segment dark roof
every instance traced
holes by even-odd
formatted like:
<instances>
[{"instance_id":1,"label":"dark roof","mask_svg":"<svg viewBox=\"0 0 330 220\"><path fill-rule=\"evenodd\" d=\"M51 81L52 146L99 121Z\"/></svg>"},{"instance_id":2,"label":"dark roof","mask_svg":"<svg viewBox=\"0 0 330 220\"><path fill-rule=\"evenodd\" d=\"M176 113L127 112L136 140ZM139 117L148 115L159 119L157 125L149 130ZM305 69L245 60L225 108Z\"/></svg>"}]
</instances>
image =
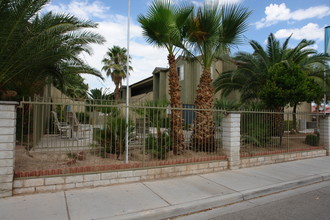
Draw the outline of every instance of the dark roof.
<instances>
[{"instance_id":1,"label":"dark roof","mask_svg":"<svg viewBox=\"0 0 330 220\"><path fill-rule=\"evenodd\" d=\"M142 84L148 84L150 83L148 82L153 80L153 76L146 78L142 80L130 85L131 88L134 87L138 86ZM124 86L121 86L121 88L126 89L126 85L122 85Z\"/></svg>"},{"instance_id":2,"label":"dark roof","mask_svg":"<svg viewBox=\"0 0 330 220\"><path fill-rule=\"evenodd\" d=\"M164 71L168 71L169 69L170 68L156 67L152 73L152 74L163 71L164 73Z\"/></svg>"}]
</instances>

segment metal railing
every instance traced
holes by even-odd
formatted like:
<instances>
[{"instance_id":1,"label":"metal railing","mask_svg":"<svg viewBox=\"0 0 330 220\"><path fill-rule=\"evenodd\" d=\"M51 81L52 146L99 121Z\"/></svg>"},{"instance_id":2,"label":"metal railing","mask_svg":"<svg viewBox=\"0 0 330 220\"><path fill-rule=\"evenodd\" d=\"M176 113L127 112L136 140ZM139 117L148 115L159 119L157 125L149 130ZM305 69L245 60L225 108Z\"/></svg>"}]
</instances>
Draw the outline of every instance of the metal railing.
<instances>
[{"instance_id":1,"label":"metal railing","mask_svg":"<svg viewBox=\"0 0 330 220\"><path fill-rule=\"evenodd\" d=\"M167 107L159 107L142 105L138 106L129 106L128 163L124 159L126 129L125 112L126 105L116 105L111 102L103 101L68 101L44 99L40 99L22 101L18 109L17 118L17 139L15 173L15 177L50 175L120 169L126 169L159 166L207 161L222 160L226 159L222 149L221 136L221 122L224 111L220 110L197 110L201 111L212 111L214 123L214 131L212 135L214 139L213 147L195 148L192 142L193 123L197 109L187 108L171 109ZM171 134L171 111L178 111L182 113L183 121L182 130L184 137L182 151L174 152L173 147L176 143Z\"/></svg>"},{"instance_id":2,"label":"metal railing","mask_svg":"<svg viewBox=\"0 0 330 220\"><path fill-rule=\"evenodd\" d=\"M285 112L257 111L242 111L241 114L241 157L245 157L266 155L291 152L312 150L322 148L319 143L319 115L314 113L298 112L299 113Z\"/></svg>"},{"instance_id":3,"label":"metal railing","mask_svg":"<svg viewBox=\"0 0 330 220\"><path fill-rule=\"evenodd\" d=\"M128 164L125 160L126 130L125 110L126 105L116 104L112 101L102 100L75 100L55 100L39 98L32 100L22 101L17 111L17 142L15 160L15 177L65 174L81 172L93 172L107 170L128 169L210 161L226 159L222 144L222 119L231 113L224 110L195 109L191 107L172 109L166 106L134 105L129 105L128 142ZM301 151L305 151L322 148L319 144L318 127L318 115L310 113L295 113L263 111L235 111L241 115L240 126L241 157L247 157ZM212 123L207 124L213 128L200 128L209 132L207 140L202 137L196 138L194 130L199 129L195 123L196 116L205 110L211 116ZM178 135L171 135L171 116L174 111L179 112L183 118L182 123L183 142L173 139ZM176 145L182 146L180 151L173 150Z\"/></svg>"}]
</instances>

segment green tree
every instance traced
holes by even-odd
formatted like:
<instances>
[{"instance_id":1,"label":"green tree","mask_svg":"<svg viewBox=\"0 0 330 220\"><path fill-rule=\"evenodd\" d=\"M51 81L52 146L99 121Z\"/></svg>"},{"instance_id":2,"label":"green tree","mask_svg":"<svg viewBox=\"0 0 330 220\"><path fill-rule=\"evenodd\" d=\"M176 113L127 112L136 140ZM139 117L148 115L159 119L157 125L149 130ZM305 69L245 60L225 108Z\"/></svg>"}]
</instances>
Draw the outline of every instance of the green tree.
<instances>
[{"instance_id":1,"label":"green tree","mask_svg":"<svg viewBox=\"0 0 330 220\"><path fill-rule=\"evenodd\" d=\"M278 113L275 113L275 133L281 137L280 144L282 144L282 137L284 130L284 114L277 114L280 112L284 112L284 109L287 104L295 105L300 102L305 101L309 101L314 99L322 94L322 90L312 79L308 78L308 75L301 70L300 66L293 64L287 67L286 63L278 63L269 68L269 78L267 79L265 84L260 91L259 95L261 99L267 106L275 110ZM295 113L294 115L294 122L295 120Z\"/></svg>"},{"instance_id":2,"label":"green tree","mask_svg":"<svg viewBox=\"0 0 330 220\"><path fill-rule=\"evenodd\" d=\"M227 95L233 91L238 90L241 95L241 103L261 102L260 101L267 103L267 100L263 100L260 96L260 92L265 86L270 79L271 75L269 71L275 64L284 63L286 68L290 69L292 65L297 66L314 81L323 87L323 78L317 70L324 69L326 64L329 60L329 56L322 54L318 54L316 50L310 48L316 42L305 39L299 42L298 45L293 48L288 48L289 41L291 36L286 39L282 44L277 40L273 34L270 34L268 38L267 44L265 50L258 42L251 40L250 45L254 50L253 54L241 52L237 54L233 61L237 66L237 70L229 71L221 75L215 80L214 85L216 91L221 90L223 96ZM309 99L302 100L298 93L296 95L296 101L287 102L286 105L290 104L294 109L293 113L294 127L296 130L296 109L298 104L303 101L312 101ZM310 93L318 94L320 95L319 91L313 91L316 86L309 86ZM318 101L322 97L314 95L313 100ZM283 111L283 108L277 106L274 111ZM269 102L266 108L274 108L273 104ZM281 124L281 119L276 120ZM326 85L330 85L327 81ZM277 133L281 133L279 130Z\"/></svg>"},{"instance_id":3,"label":"green tree","mask_svg":"<svg viewBox=\"0 0 330 220\"><path fill-rule=\"evenodd\" d=\"M110 76L116 87L115 90L115 98L116 102L118 102L120 97L119 96L119 90L122 85L122 80L126 78L127 72L127 52L126 48L122 48L118 46L112 46L114 47L108 49L106 56L102 61L104 66L103 65L102 70L106 71L106 75L109 77ZM131 66L129 66L129 70L133 70Z\"/></svg>"},{"instance_id":4,"label":"green tree","mask_svg":"<svg viewBox=\"0 0 330 220\"><path fill-rule=\"evenodd\" d=\"M214 150L214 134L215 130L214 126L213 113L212 111L207 111L207 109L213 109L214 105L214 89L213 91L210 69L212 63L216 58L228 53L231 46L235 45L241 42L242 33L248 28L247 19L251 13L247 9L237 5L230 5L220 6L216 4L205 3L204 6L200 7L195 11L191 15L185 29L189 46L189 50L194 52L192 54L199 60L203 67L203 70L197 90L197 95L195 101L196 108L205 110L196 111L196 116L194 124L192 139L193 145L196 150L207 151Z\"/></svg>"},{"instance_id":5,"label":"green tree","mask_svg":"<svg viewBox=\"0 0 330 220\"><path fill-rule=\"evenodd\" d=\"M156 46L166 48L168 52L169 74L169 87L170 103L172 108L180 108L182 107L180 91L179 77L177 72L175 55L179 50L183 48L183 42L184 36L182 31L187 19L193 8L188 5L182 5L178 6L174 4L169 0L157 0L152 3L146 16L140 14L138 18L143 30L143 34L146 38L147 42ZM171 111L171 131L170 135L172 139L174 154L184 150L183 118L181 110L173 109Z\"/></svg>"},{"instance_id":6,"label":"green tree","mask_svg":"<svg viewBox=\"0 0 330 220\"><path fill-rule=\"evenodd\" d=\"M82 30L86 28L97 28L96 24L90 21L81 20L71 15L65 14L55 14L49 12L39 16L41 9L50 1L46 0L4 0L0 2L0 21L2 25L0 35L0 89L4 90L13 89L21 89L30 92L25 95L31 95L36 92L46 84L56 80L62 83L65 78L64 75L84 73L91 74L101 77L100 73L86 64L78 57L81 52L91 53L91 49L87 45L91 43L101 44L105 41L103 37L90 31Z\"/></svg>"},{"instance_id":7,"label":"green tree","mask_svg":"<svg viewBox=\"0 0 330 220\"><path fill-rule=\"evenodd\" d=\"M288 68L292 65L296 65L300 66L301 70L310 76L320 84L323 84L323 79L317 74L313 76L313 69L316 67L323 69L327 61L329 61L329 56L322 54L318 54L316 50L309 48L316 42L303 39L305 40L300 41L296 47L292 48L288 48L289 41L291 37L288 37L282 44L277 40L273 34L270 34L268 38L266 48L264 49L261 44L255 41L250 41L250 44L254 51L251 55L251 53L239 52L235 57L233 61L237 66L236 70L226 72L219 76L214 82L215 91L221 91L224 97L233 91L238 90L241 95L241 103L261 101L259 94L259 92L263 87L270 76L269 73L269 69L277 63L286 63Z\"/></svg>"}]
</instances>

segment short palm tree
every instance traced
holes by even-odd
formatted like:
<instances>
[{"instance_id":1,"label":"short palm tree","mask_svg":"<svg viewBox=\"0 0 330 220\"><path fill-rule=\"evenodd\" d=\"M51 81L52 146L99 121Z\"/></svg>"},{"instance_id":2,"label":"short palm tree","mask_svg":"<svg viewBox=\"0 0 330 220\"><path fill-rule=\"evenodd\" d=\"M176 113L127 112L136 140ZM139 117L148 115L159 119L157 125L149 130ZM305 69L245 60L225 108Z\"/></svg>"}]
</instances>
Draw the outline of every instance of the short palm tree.
<instances>
[{"instance_id":1,"label":"short palm tree","mask_svg":"<svg viewBox=\"0 0 330 220\"><path fill-rule=\"evenodd\" d=\"M291 37L288 37L282 44L277 40L273 34L270 34L268 38L266 49L263 48L262 45L255 41L250 41L250 45L255 50L252 54L243 52L239 52L233 60L236 63L238 68L235 70L229 71L221 75L215 80L214 85L216 91L222 91L222 95L225 96L231 92L237 90L241 93L241 102L251 102L260 100L259 92L269 77L269 73L268 70L277 63L285 63L288 65L292 64L300 66L301 70L306 72L321 85L323 84L323 80L315 69L324 69L324 66L329 59L329 56L322 54L317 54L316 50L309 48L316 42L305 39L299 42L297 46L293 48L288 48L288 44Z\"/></svg>"},{"instance_id":2,"label":"short palm tree","mask_svg":"<svg viewBox=\"0 0 330 220\"><path fill-rule=\"evenodd\" d=\"M214 85L216 91L222 91L222 95L225 96L237 89L241 94L241 102L256 102L261 101L260 92L270 78L271 75L269 70L275 65L281 63L285 64L288 69L292 66L297 66L319 85L322 86L324 82L322 77L317 73L316 69L324 69L325 65L329 60L329 56L322 54L317 54L316 50L309 48L316 42L309 40L301 40L295 48L288 48L289 41L291 37L289 37L281 44L272 33L268 38L266 49L264 49L258 42L251 40L250 45L254 50L253 54L240 52L235 58L234 61L237 65L237 69L223 74L219 78L215 80ZM278 118L275 118L278 129L277 134L282 135L283 131L283 118L281 114L277 114ZM296 108L301 100L297 99L291 103L287 103L294 107L293 115L294 127L296 127ZM276 108L272 110L279 112L284 112L284 105L280 106L268 106L268 108Z\"/></svg>"},{"instance_id":3,"label":"short palm tree","mask_svg":"<svg viewBox=\"0 0 330 220\"><path fill-rule=\"evenodd\" d=\"M115 90L115 98L116 102L118 102L120 97L119 96L119 90L122 85L122 80L126 78L127 74L127 52L126 48L122 48L118 46L112 46L114 47L108 49L106 56L102 61L104 66L103 65L102 70L106 71L106 75L109 77L110 76L116 87ZM131 66L129 66L129 70L133 70Z\"/></svg>"},{"instance_id":4,"label":"short palm tree","mask_svg":"<svg viewBox=\"0 0 330 220\"><path fill-rule=\"evenodd\" d=\"M180 91L179 77L177 73L175 55L181 47L183 49L183 40L184 38L182 30L186 22L188 17L192 10L192 6L183 4L180 6L175 5L169 0L157 0L152 3L146 16L140 15L138 18L143 30L143 34L146 38L147 42L156 46L166 48L168 52L169 74L169 85L170 103L172 108L171 113L171 136L173 143L173 150L175 155L184 149L183 120L182 115L182 111L174 108L178 108L182 107Z\"/></svg>"},{"instance_id":5,"label":"short palm tree","mask_svg":"<svg viewBox=\"0 0 330 220\"><path fill-rule=\"evenodd\" d=\"M242 33L247 29L247 19L251 13L247 9L236 5L228 5L220 6L215 3L205 3L204 6L200 7L193 13L191 15L185 29L190 48L193 53L203 66L203 70L197 90L197 95L195 101L196 108L204 110L197 111L193 130L192 140L193 146L196 150L207 151L214 151L214 123L212 111L206 111L214 108L214 91L212 86L212 82L210 68L213 62L217 57L228 53L230 47L241 42Z\"/></svg>"}]
</instances>

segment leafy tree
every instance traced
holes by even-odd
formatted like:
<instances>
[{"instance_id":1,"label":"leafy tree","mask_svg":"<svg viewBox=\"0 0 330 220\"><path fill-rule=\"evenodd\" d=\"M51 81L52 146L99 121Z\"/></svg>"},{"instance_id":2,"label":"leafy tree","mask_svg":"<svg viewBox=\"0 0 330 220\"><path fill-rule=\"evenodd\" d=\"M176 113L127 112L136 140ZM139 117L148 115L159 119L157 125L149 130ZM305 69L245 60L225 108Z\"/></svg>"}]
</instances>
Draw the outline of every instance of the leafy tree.
<instances>
[{"instance_id":1,"label":"leafy tree","mask_svg":"<svg viewBox=\"0 0 330 220\"><path fill-rule=\"evenodd\" d=\"M264 49L261 44L255 41L250 41L250 45L255 50L252 54L243 52L239 52L236 56L233 61L237 66L236 70L229 71L224 73L217 78L214 83L215 91L221 91L224 97L233 91L238 90L241 95L241 103L260 101L259 91L263 88L270 76L269 73L269 69L277 63L286 63L288 68L292 65L296 65L300 66L301 70L310 76L320 84L323 84L323 78L313 74L315 67L323 69L327 61L329 61L329 56L322 54L318 54L316 50L309 48L316 42L303 39L305 40L300 41L296 47L292 48L288 48L289 41L291 37L288 37L282 44L277 40L273 34L270 34L268 38L266 48Z\"/></svg>"},{"instance_id":2,"label":"leafy tree","mask_svg":"<svg viewBox=\"0 0 330 220\"><path fill-rule=\"evenodd\" d=\"M193 8L188 5L182 5L178 6L174 4L169 0L157 0L152 3L146 16L142 15L139 15L138 20L141 24L143 30L143 34L146 38L148 43L152 44L158 47L162 47L166 48L168 52L169 74L169 85L170 103L172 108L178 108L182 107L180 91L179 77L177 72L175 56L179 49L183 47L183 42L184 36L182 30L187 20L187 19ZM184 149L183 119L181 110L171 109L171 135L174 145L174 154L176 154Z\"/></svg>"},{"instance_id":3,"label":"leafy tree","mask_svg":"<svg viewBox=\"0 0 330 220\"><path fill-rule=\"evenodd\" d=\"M278 112L284 112L284 107L288 104L294 104L304 101L309 101L314 99L322 94L322 90L312 79L308 78L308 75L301 70L300 66L293 64L288 66L284 63L277 63L269 69L269 78L264 85L261 90L259 95L262 101L269 107L275 110L277 113L275 112L276 132L281 138L284 131L284 114L278 114Z\"/></svg>"},{"instance_id":4,"label":"leafy tree","mask_svg":"<svg viewBox=\"0 0 330 220\"><path fill-rule=\"evenodd\" d=\"M197 95L195 101L196 108L205 110L197 111L194 125L192 139L193 145L196 150L207 151L214 150L214 133L215 131L212 111L207 111L207 109L213 109L214 105L214 89L213 91L210 69L212 63L216 58L228 53L230 47L241 42L242 33L248 28L247 19L251 13L247 9L236 5L230 5L220 6L216 3L210 4L209 1L192 13L186 25L185 30L189 44L188 48L192 53L199 60L203 67L203 70L197 90Z\"/></svg>"},{"instance_id":5,"label":"leafy tree","mask_svg":"<svg viewBox=\"0 0 330 220\"><path fill-rule=\"evenodd\" d=\"M288 100L282 96L282 101L276 99L277 104L271 102L271 98L260 97L260 91L264 89L265 84L267 92L262 93L271 95L271 88L278 89L270 79L275 76L269 73L270 70L274 71L274 64L286 64L280 68L286 68L301 69L296 72L302 72L319 85L323 87L323 77L319 70L324 70L326 64L330 57L324 54L318 54L316 50L309 48L316 42L305 39L299 42L298 45L292 48L288 48L289 41L291 37L289 37L281 44L272 33L268 38L267 45L265 49L258 42L251 40L250 45L254 50L253 54L241 52L234 58L233 62L237 64L237 69L232 71L228 71L215 80L214 85L216 91L221 90L223 96L227 95L231 92L237 90L241 93L241 102L245 103L258 102L262 101L266 104L265 108L275 108L275 111L283 111L284 107L280 107L283 101L287 101L284 106L290 104L293 108L294 129L296 129L296 110L297 106L300 102L313 100L318 102L321 98L319 88L312 82L307 83L301 82L303 87L309 90L310 95L306 96L306 94L293 89L297 93L290 97L296 100ZM281 135L282 118L277 120L279 129L276 133ZM301 76L301 74L294 74L290 76L291 78ZM295 82L300 83L298 77ZM329 84L327 79L326 84L328 88ZM273 91L274 95L277 92Z\"/></svg>"},{"instance_id":6,"label":"leafy tree","mask_svg":"<svg viewBox=\"0 0 330 220\"><path fill-rule=\"evenodd\" d=\"M92 74L101 77L100 73L96 70L87 65L79 58L79 53L84 52L91 53L91 49L87 45L91 43L96 43L100 44L105 41L103 37L90 31L81 30L85 28L94 28L98 26L94 23L89 21L80 20L72 15L64 14L53 14L51 11L43 15L39 15L41 9L50 1L46 0L4 0L0 2L0 21L2 25L0 35L0 87L2 90L13 89L20 89L28 93L25 95L31 95L36 92L46 84L55 80L63 83L66 74L76 74L83 73Z\"/></svg>"},{"instance_id":7,"label":"leafy tree","mask_svg":"<svg viewBox=\"0 0 330 220\"><path fill-rule=\"evenodd\" d=\"M120 97L119 96L119 90L122 84L122 80L126 78L127 72L127 52L126 48L122 48L118 46L113 46L111 49L109 48L106 54L106 56L102 61L104 65L101 69L105 71L107 76L111 76L112 81L114 82L116 87L115 90L115 98L116 102L118 102ZM131 66L129 66L129 70L133 70Z\"/></svg>"}]
</instances>

